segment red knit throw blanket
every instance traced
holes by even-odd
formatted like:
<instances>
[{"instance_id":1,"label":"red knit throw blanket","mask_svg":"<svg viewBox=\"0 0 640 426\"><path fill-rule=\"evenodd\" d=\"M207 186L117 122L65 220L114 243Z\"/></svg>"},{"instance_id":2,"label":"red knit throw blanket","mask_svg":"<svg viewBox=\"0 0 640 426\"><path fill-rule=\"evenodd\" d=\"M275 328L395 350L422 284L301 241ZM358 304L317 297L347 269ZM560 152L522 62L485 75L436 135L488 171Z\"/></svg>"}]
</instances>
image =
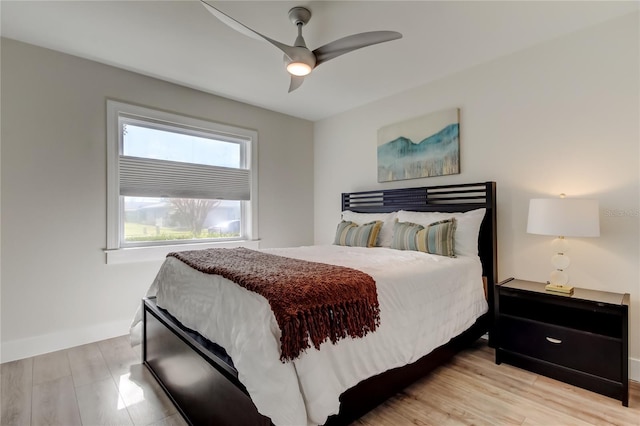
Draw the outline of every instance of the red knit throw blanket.
<instances>
[{"instance_id":1,"label":"red knit throw blanket","mask_svg":"<svg viewBox=\"0 0 640 426\"><path fill-rule=\"evenodd\" d=\"M317 350L322 342L329 340L333 343L348 336L355 338L362 337L379 326L379 307L375 282L372 277L358 270L344 267L289 258L242 248L228 249L213 249L177 252L169 254L201 272L220 275L251 291L260 294L268 300L281 331L281 361L292 360L312 344Z\"/></svg>"}]
</instances>

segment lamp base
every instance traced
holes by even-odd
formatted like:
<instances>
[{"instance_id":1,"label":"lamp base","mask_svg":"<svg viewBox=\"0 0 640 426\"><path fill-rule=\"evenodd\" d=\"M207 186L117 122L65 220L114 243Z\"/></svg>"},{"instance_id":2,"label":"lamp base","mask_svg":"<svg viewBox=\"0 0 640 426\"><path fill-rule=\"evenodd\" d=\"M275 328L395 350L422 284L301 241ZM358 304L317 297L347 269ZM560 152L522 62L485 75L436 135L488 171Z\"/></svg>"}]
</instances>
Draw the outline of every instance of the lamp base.
<instances>
[{"instance_id":1,"label":"lamp base","mask_svg":"<svg viewBox=\"0 0 640 426\"><path fill-rule=\"evenodd\" d=\"M567 294L571 295L574 291L574 287L572 286L563 285L559 284L552 284L548 283L545 287L545 290L551 292Z\"/></svg>"}]
</instances>

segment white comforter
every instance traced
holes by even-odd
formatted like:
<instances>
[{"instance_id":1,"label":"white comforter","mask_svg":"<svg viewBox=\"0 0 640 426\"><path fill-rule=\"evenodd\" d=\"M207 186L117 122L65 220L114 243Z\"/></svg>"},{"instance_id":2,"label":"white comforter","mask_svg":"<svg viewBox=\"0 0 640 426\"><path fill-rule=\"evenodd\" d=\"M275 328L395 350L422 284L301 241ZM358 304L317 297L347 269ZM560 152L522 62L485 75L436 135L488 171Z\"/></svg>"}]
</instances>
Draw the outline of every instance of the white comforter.
<instances>
[{"instance_id":1,"label":"white comforter","mask_svg":"<svg viewBox=\"0 0 640 426\"><path fill-rule=\"evenodd\" d=\"M266 299L220 277L199 272L172 257L166 259L147 295L157 295L157 304L170 312L183 324L224 347L233 360L239 376L260 413L271 418L276 425L323 424L329 415L339 411L339 395L362 380L390 369L413 362L465 330L488 309L483 292L481 263L477 257L450 258L411 251L402 251L383 248L363 248L332 245L263 250L272 254L351 267L370 274L376 282L380 309L380 325L377 331L359 339L348 338L333 345L327 341L319 350L309 349L293 362L282 363L279 358L280 331Z\"/></svg>"}]
</instances>

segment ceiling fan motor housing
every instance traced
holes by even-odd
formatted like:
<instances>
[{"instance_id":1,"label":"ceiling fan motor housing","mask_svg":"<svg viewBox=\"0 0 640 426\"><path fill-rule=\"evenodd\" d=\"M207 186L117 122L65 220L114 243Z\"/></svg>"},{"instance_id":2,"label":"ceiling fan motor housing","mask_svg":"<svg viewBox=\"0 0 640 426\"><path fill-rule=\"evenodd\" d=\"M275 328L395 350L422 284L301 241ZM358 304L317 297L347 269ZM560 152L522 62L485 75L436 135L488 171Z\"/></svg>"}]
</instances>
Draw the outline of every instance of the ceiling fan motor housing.
<instances>
[{"instance_id":1,"label":"ceiling fan motor housing","mask_svg":"<svg viewBox=\"0 0 640 426\"><path fill-rule=\"evenodd\" d=\"M309 50L305 47L293 47L293 53L291 58L285 54L283 57L284 62L286 66L292 63L301 63L306 64L311 71L315 67L316 63L316 58L314 54Z\"/></svg>"}]
</instances>

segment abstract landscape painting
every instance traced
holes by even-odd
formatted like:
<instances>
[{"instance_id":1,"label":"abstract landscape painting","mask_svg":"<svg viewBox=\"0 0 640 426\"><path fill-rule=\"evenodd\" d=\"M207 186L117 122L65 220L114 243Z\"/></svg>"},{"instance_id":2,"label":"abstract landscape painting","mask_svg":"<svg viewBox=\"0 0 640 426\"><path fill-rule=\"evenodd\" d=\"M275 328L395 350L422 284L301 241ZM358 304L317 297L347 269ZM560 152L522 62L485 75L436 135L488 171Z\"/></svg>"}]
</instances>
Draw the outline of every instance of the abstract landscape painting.
<instances>
[{"instance_id":1,"label":"abstract landscape painting","mask_svg":"<svg viewBox=\"0 0 640 426\"><path fill-rule=\"evenodd\" d=\"M447 175L460 173L459 164L459 109L456 108L437 112L384 127L378 130L378 145L377 149L378 165L378 182L383 182L426 177Z\"/></svg>"}]
</instances>

